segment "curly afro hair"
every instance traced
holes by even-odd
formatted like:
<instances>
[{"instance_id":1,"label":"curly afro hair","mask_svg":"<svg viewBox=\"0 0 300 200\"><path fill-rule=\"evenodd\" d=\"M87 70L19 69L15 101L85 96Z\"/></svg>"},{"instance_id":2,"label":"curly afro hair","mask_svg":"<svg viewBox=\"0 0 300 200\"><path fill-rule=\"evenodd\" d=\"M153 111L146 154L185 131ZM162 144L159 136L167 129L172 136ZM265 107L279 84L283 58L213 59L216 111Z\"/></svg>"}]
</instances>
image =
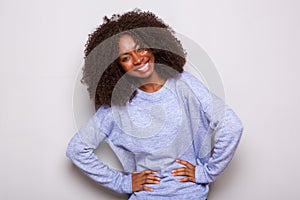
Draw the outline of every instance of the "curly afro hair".
<instances>
[{"instance_id":1,"label":"curly afro hair","mask_svg":"<svg viewBox=\"0 0 300 200\"><path fill-rule=\"evenodd\" d=\"M124 78L125 72L120 65L118 61L118 44L119 38L125 34L130 35L135 41L141 45L146 46L151 50L155 58L155 67L159 65L159 68L155 68L158 73L164 78L176 77L179 73L183 72L183 67L186 61L186 54L179 40L174 35L174 31L160 19L151 12L144 12L138 9L122 14L117 14L109 18L105 16L103 24L98 27L89 37L85 47L85 61L83 69L83 76L80 82L86 85L91 99L94 100L96 111L100 106L123 105L132 100L136 94L136 90L132 85L132 81L128 78ZM122 86L112 99L113 92L121 78L127 81L122 82Z\"/></svg>"}]
</instances>

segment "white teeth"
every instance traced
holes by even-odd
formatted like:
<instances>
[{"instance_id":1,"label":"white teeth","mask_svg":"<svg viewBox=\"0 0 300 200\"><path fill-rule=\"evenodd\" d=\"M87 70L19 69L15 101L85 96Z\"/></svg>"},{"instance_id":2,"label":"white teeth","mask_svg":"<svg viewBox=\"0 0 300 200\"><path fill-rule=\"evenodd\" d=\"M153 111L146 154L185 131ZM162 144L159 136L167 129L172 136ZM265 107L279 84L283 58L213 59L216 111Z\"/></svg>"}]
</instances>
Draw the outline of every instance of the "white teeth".
<instances>
[{"instance_id":1,"label":"white teeth","mask_svg":"<svg viewBox=\"0 0 300 200\"><path fill-rule=\"evenodd\" d=\"M136 70L142 71L148 68L148 64L147 62L144 66Z\"/></svg>"}]
</instances>

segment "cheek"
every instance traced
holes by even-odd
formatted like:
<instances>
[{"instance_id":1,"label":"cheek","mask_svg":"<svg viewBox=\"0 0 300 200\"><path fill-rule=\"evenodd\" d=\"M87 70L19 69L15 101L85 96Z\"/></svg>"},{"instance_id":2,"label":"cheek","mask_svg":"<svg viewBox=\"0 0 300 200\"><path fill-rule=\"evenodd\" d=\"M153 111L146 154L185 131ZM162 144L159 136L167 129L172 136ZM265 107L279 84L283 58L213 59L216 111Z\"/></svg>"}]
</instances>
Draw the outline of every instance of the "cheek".
<instances>
[{"instance_id":1,"label":"cheek","mask_svg":"<svg viewBox=\"0 0 300 200\"><path fill-rule=\"evenodd\" d=\"M150 59L153 63L155 59L155 58L153 54L152 53L148 53L148 55L147 55Z\"/></svg>"},{"instance_id":2,"label":"cheek","mask_svg":"<svg viewBox=\"0 0 300 200\"><path fill-rule=\"evenodd\" d=\"M126 63L127 64L123 63L119 63L119 64L124 71L127 72L131 69L130 65Z\"/></svg>"}]
</instances>

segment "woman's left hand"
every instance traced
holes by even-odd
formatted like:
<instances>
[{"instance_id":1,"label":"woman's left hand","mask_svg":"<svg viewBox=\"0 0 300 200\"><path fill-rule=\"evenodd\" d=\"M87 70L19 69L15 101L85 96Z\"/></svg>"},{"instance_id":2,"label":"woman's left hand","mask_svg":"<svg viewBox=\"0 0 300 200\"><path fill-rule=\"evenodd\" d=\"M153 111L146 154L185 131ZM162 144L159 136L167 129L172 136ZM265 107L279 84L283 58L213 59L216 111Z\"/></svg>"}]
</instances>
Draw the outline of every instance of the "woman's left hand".
<instances>
[{"instance_id":1,"label":"woman's left hand","mask_svg":"<svg viewBox=\"0 0 300 200\"><path fill-rule=\"evenodd\" d=\"M186 177L179 180L181 182L196 182L195 174L195 170L196 166L184 160L178 159L177 158L176 162L181 164L185 166L186 167L179 168L172 170L172 175L175 176L186 176Z\"/></svg>"}]
</instances>

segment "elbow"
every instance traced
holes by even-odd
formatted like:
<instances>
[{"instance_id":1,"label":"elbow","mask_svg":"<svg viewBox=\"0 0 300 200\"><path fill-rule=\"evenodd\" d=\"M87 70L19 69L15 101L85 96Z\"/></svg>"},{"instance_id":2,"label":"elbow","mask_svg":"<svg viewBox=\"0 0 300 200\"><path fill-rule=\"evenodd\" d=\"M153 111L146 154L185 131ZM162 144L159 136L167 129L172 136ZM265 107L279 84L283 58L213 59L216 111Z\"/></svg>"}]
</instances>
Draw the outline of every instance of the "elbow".
<instances>
[{"instance_id":1,"label":"elbow","mask_svg":"<svg viewBox=\"0 0 300 200\"><path fill-rule=\"evenodd\" d=\"M243 124L239 118L238 122L237 129L238 134L241 135L242 135L243 131L244 131L244 127Z\"/></svg>"},{"instance_id":2,"label":"elbow","mask_svg":"<svg viewBox=\"0 0 300 200\"><path fill-rule=\"evenodd\" d=\"M78 145L78 138L77 134L75 134L68 144L65 154L70 160L74 160L75 155L77 154L78 148L76 148Z\"/></svg>"},{"instance_id":3,"label":"elbow","mask_svg":"<svg viewBox=\"0 0 300 200\"><path fill-rule=\"evenodd\" d=\"M227 121L230 125L229 126L232 131L233 132L239 136L239 138L242 134L244 129L244 126L241 120L236 114L233 110L229 109L227 112L229 113L227 113L229 117L228 117Z\"/></svg>"},{"instance_id":4,"label":"elbow","mask_svg":"<svg viewBox=\"0 0 300 200\"><path fill-rule=\"evenodd\" d=\"M69 143L65 153L66 157L67 157L72 160L73 154L73 149L71 148L71 144Z\"/></svg>"},{"instance_id":5,"label":"elbow","mask_svg":"<svg viewBox=\"0 0 300 200\"><path fill-rule=\"evenodd\" d=\"M228 111L228 112L230 116L229 118L228 116L228 121L230 125L229 126L231 130L236 136L238 138L240 138L243 132L244 128L244 126L240 118L231 110Z\"/></svg>"},{"instance_id":6,"label":"elbow","mask_svg":"<svg viewBox=\"0 0 300 200\"><path fill-rule=\"evenodd\" d=\"M78 135L79 134L75 134L71 140L70 141L68 145L65 153L68 158L73 162L77 161L83 158L84 157L89 156L93 151L93 149L92 148L88 148L80 139Z\"/></svg>"}]
</instances>

